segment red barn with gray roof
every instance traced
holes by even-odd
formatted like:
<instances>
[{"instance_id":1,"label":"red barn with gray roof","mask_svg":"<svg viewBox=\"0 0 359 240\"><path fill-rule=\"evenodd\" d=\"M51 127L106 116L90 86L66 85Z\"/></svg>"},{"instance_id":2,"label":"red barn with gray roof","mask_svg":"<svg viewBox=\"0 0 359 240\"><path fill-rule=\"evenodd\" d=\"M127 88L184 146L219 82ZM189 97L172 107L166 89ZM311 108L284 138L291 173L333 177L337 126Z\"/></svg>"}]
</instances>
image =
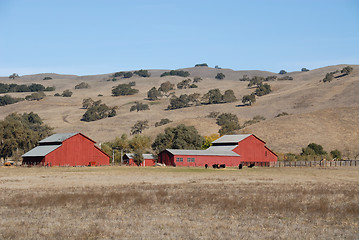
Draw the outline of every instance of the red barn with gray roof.
<instances>
[{"instance_id":1,"label":"red barn with gray roof","mask_svg":"<svg viewBox=\"0 0 359 240\"><path fill-rule=\"evenodd\" d=\"M32 165L55 166L95 166L109 165L109 156L95 145L96 142L80 133L66 133L62 134L54 134L40 141L38 146L23 155L23 164Z\"/></svg>"},{"instance_id":2,"label":"red barn with gray roof","mask_svg":"<svg viewBox=\"0 0 359 240\"><path fill-rule=\"evenodd\" d=\"M191 150L167 149L161 152L158 157L158 161L167 165L178 166L205 166L206 163L210 166L214 164L224 164L227 166L237 166L242 163L245 166L252 164L256 166L274 166L274 164L277 160L277 156L275 153L265 146L265 142L252 134L242 134L240 135L226 135L212 142L212 146L205 150Z\"/></svg>"},{"instance_id":3,"label":"red barn with gray roof","mask_svg":"<svg viewBox=\"0 0 359 240\"><path fill-rule=\"evenodd\" d=\"M139 165L144 167L149 166L154 166L155 164L155 160L153 155L151 154L142 154L143 158L143 162ZM136 162L134 160L134 154L130 153L128 153L123 156L124 163L130 166L138 166Z\"/></svg>"}]
</instances>

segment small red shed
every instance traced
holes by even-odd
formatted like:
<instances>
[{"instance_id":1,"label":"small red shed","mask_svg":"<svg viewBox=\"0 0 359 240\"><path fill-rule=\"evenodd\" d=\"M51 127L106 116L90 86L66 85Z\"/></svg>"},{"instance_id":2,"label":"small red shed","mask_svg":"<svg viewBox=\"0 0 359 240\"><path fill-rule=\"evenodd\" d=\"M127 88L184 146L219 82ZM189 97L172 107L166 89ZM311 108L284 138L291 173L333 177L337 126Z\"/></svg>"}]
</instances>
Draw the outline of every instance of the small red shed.
<instances>
[{"instance_id":1,"label":"small red shed","mask_svg":"<svg viewBox=\"0 0 359 240\"><path fill-rule=\"evenodd\" d=\"M274 164L277 160L277 155L265 146L265 142L252 134L244 134L240 135L226 135L212 142L212 146L205 150L189 150L167 149L158 154L158 162L174 166L203 166L207 165L210 166L214 164L224 164L227 166L237 166L241 164L245 166L251 165L260 166L274 166Z\"/></svg>"},{"instance_id":2,"label":"small red shed","mask_svg":"<svg viewBox=\"0 0 359 240\"><path fill-rule=\"evenodd\" d=\"M23 164L32 165L55 166L98 166L109 165L110 156L108 155L95 145L96 142L80 133L66 133L62 134L55 134L44 139L39 142L39 145L23 155Z\"/></svg>"},{"instance_id":3,"label":"small red shed","mask_svg":"<svg viewBox=\"0 0 359 240\"><path fill-rule=\"evenodd\" d=\"M139 165L144 167L149 166L154 166L155 164L155 160L153 155L151 154L143 154L143 162ZM139 166L135 163L134 158L134 154L130 153L128 153L123 156L124 163L130 166Z\"/></svg>"}]
</instances>

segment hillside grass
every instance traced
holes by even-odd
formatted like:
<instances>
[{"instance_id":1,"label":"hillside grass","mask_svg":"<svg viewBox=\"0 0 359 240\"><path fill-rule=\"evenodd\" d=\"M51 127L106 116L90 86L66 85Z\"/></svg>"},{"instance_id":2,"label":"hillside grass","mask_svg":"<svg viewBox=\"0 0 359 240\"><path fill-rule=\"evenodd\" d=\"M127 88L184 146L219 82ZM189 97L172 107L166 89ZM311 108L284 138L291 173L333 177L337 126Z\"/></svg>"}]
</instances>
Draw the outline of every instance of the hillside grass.
<instances>
[{"instance_id":1,"label":"hillside grass","mask_svg":"<svg viewBox=\"0 0 359 240\"><path fill-rule=\"evenodd\" d=\"M359 167L325 168L245 168L241 170L231 168L219 170L199 168L109 167L81 168L0 168L0 177L0 239L162 239L333 239L337 238L356 239L358 235L359 213Z\"/></svg>"}]
</instances>

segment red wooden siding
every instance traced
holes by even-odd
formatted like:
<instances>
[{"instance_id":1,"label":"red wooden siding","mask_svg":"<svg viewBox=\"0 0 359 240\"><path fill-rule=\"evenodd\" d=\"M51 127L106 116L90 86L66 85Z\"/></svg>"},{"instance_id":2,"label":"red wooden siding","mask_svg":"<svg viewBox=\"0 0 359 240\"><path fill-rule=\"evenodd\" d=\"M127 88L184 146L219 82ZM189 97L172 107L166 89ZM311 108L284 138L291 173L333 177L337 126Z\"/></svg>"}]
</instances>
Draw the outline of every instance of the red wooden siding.
<instances>
[{"instance_id":1,"label":"red wooden siding","mask_svg":"<svg viewBox=\"0 0 359 240\"><path fill-rule=\"evenodd\" d=\"M155 160L153 159L144 159L142 163L141 162L140 166L154 166L155 164ZM126 160L129 162L127 164L130 166L139 166L133 161L135 160L131 158Z\"/></svg>"}]
</instances>

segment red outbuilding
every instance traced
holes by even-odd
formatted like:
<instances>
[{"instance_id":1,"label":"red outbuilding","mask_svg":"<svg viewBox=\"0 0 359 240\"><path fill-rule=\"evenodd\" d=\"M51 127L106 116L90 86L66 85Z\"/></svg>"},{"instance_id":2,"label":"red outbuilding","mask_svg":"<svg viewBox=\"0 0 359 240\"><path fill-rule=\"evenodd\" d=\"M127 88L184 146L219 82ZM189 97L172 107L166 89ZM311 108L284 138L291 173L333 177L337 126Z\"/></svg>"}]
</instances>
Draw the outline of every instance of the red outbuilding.
<instances>
[{"instance_id":1,"label":"red outbuilding","mask_svg":"<svg viewBox=\"0 0 359 240\"><path fill-rule=\"evenodd\" d=\"M151 154L142 154L143 158L143 162L139 165L144 167L149 166L154 166L155 164L155 160L153 155ZM123 156L124 163L130 166L138 166L136 162L134 160L134 154L130 153L128 153Z\"/></svg>"},{"instance_id":2,"label":"red outbuilding","mask_svg":"<svg viewBox=\"0 0 359 240\"><path fill-rule=\"evenodd\" d=\"M212 142L212 146L205 150L190 150L168 149L161 152L158 157L158 162L174 166L203 166L207 165L210 166L214 164L224 164L227 166L239 166L239 164L246 166L252 165L257 166L273 166L277 160L277 156L275 153L265 146L265 142L252 134L243 134L241 135L226 135Z\"/></svg>"},{"instance_id":3,"label":"red outbuilding","mask_svg":"<svg viewBox=\"0 0 359 240\"><path fill-rule=\"evenodd\" d=\"M39 142L39 145L23 155L23 164L30 165L57 166L98 166L109 165L110 156L108 155L95 145L96 142L80 133L66 133L62 134L55 134L44 139Z\"/></svg>"}]
</instances>

